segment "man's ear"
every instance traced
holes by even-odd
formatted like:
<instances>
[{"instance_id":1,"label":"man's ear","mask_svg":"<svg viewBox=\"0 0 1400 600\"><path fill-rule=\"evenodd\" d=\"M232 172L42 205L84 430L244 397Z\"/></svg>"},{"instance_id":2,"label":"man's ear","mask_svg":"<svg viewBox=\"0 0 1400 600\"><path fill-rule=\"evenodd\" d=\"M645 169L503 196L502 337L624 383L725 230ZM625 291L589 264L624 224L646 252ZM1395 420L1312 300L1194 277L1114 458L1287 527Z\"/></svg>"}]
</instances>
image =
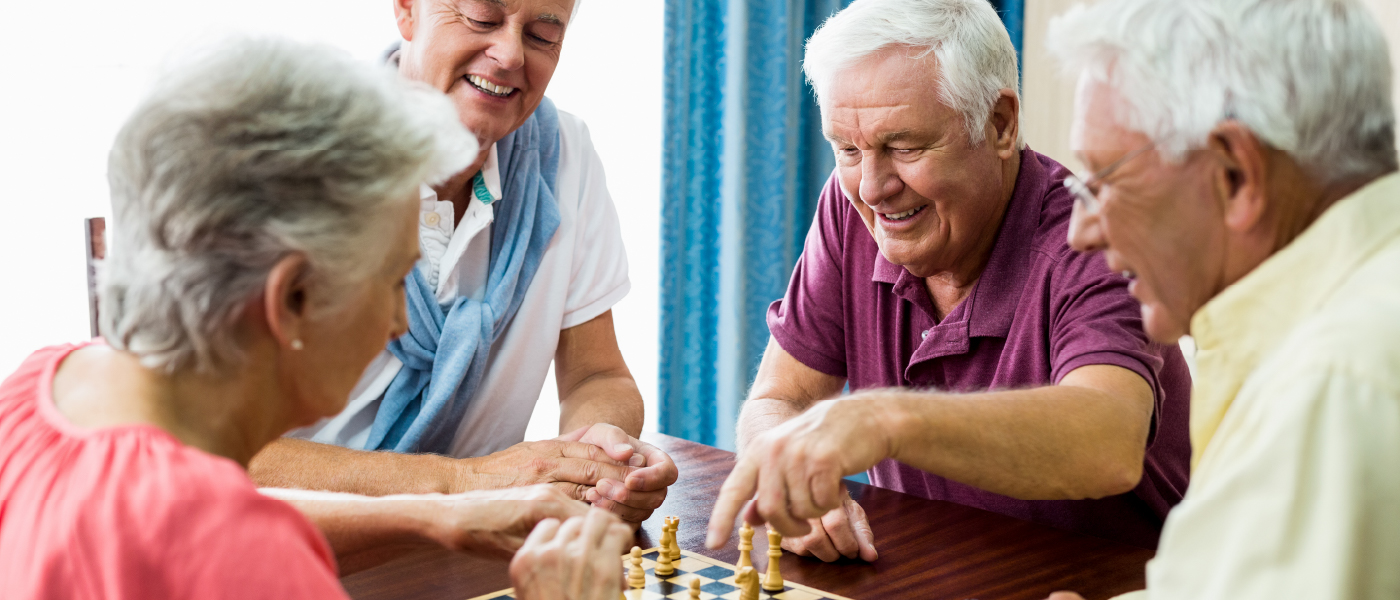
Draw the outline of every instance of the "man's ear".
<instances>
[{"instance_id":1,"label":"man's ear","mask_svg":"<svg viewBox=\"0 0 1400 600\"><path fill-rule=\"evenodd\" d=\"M1226 226L1232 230L1243 233L1252 229L1262 221L1267 208L1266 181L1267 174L1265 149L1257 137L1247 128L1236 121L1225 121L1216 126L1208 137L1208 149L1218 165L1214 180L1218 198L1222 199Z\"/></svg>"},{"instance_id":2,"label":"man's ear","mask_svg":"<svg viewBox=\"0 0 1400 600\"><path fill-rule=\"evenodd\" d=\"M280 347L285 348L300 345L309 304L307 285L309 264L303 253L292 253L278 261L268 274L263 291L263 309L269 331Z\"/></svg>"},{"instance_id":3,"label":"man's ear","mask_svg":"<svg viewBox=\"0 0 1400 600\"><path fill-rule=\"evenodd\" d=\"M395 14L397 26L404 41L412 41L413 37L416 18L414 11L418 6L417 0L393 0Z\"/></svg>"},{"instance_id":4,"label":"man's ear","mask_svg":"<svg viewBox=\"0 0 1400 600\"><path fill-rule=\"evenodd\" d=\"M989 119L989 124L992 128L993 140L998 156L1004 160L1009 160L1018 151L1016 143L1019 135L1019 99L1012 89L1001 89L992 109Z\"/></svg>"}]
</instances>

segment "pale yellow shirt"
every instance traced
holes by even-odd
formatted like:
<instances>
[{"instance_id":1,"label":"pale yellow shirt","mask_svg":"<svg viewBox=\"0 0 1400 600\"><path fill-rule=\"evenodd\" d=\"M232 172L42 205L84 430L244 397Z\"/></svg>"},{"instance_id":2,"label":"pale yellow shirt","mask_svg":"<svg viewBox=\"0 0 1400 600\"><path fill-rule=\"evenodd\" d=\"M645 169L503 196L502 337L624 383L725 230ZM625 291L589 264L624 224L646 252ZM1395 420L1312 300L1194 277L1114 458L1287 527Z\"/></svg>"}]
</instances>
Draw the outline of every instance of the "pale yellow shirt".
<instances>
[{"instance_id":1,"label":"pale yellow shirt","mask_svg":"<svg viewBox=\"0 0 1400 600\"><path fill-rule=\"evenodd\" d=\"M1199 348L1191 418L1194 469L1187 494L1166 520L1157 555L1147 569L1146 597L1166 599L1400 599L1400 174L1379 179L1334 205L1298 238L1203 307L1192 319L1192 333Z\"/></svg>"}]
</instances>

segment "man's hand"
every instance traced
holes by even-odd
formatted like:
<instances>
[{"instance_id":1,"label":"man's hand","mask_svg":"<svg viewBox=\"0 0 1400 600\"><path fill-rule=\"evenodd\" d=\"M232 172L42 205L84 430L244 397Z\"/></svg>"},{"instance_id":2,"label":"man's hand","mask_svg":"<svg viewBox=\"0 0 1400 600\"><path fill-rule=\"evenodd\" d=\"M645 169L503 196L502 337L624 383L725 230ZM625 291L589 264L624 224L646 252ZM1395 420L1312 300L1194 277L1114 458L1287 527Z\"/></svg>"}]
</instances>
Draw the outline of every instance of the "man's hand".
<instances>
[{"instance_id":1,"label":"man's hand","mask_svg":"<svg viewBox=\"0 0 1400 600\"><path fill-rule=\"evenodd\" d=\"M847 494L840 507L829 512L819 519L810 519L811 534L801 537L785 537L782 541L782 547L800 556L812 555L825 562L834 562L843 556L853 559L858 557L870 563L879 558L873 543L873 534L864 510Z\"/></svg>"},{"instance_id":2,"label":"man's hand","mask_svg":"<svg viewBox=\"0 0 1400 600\"><path fill-rule=\"evenodd\" d=\"M1081 596L1074 592L1061 591L1052 593L1046 600L1086 600Z\"/></svg>"},{"instance_id":3,"label":"man's hand","mask_svg":"<svg viewBox=\"0 0 1400 600\"><path fill-rule=\"evenodd\" d=\"M565 442L580 442L594 445L603 450L611 460L635 468L624 479L602 478L594 484L594 488L585 491L584 500L598 507L609 510L627 522L642 523L665 501L668 487L678 479L678 470L671 458L659 448L632 437L618 427L602 423L580 429L555 439Z\"/></svg>"},{"instance_id":4,"label":"man's hand","mask_svg":"<svg viewBox=\"0 0 1400 600\"><path fill-rule=\"evenodd\" d=\"M473 490L489 490L525 486L543 483L553 485L569 497L581 501L586 500L586 492L603 480L624 481L640 467L628 466L627 459L615 460L598 445L560 438L555 440L524 442L485 457L458 460L462 471L453 487L454 492Z\"/></svg>"},{"instance_id":5,"label":"man's hand","mask_svg":"<svg viewBox=\"0 0 1400 600\"><path fill-rule=\"evenodd\" d=\"M516 552L539 522L546 519L564 520L586 514L589 510L586 504L570 498L557 488L547 484L499 490L469 492L439 497L431 537L444 547L452 550L508 558Z\"/></svg>"},{"instance_id":6,"label":"man's hand","mask_svg":"<svg viewBox=\"0 0 1400 600\"><path fill-rule=\"evenodd\" d=\"M753 439L747 446L722 488L711 519L707 544L712 549L722 546L729 538L735 519L746 502L756 497L745 518L752 524L767 523L785 536L802 537L812 532L807 519L817 519L842 506L845 493L841 477L866 470L892 454L888 428L880 422L881 412L867 400L846 398L818 403L804 413Z\"/></svg>"},{"instance_id":7,"label":"man's hand","mask_svg":"<svg viewBox=\"0 0 1400 600\"><path fill-rule=\"evenodd\" d=\"M523 600L616 600L622 589L622 570L618 561L632 538L632 531L611 514L600 509L592 509L584 516L571 518L561 524L557 519L547 519L537 525L511 562L509 571L517 596Z\"/></svg>"}]
</instances>

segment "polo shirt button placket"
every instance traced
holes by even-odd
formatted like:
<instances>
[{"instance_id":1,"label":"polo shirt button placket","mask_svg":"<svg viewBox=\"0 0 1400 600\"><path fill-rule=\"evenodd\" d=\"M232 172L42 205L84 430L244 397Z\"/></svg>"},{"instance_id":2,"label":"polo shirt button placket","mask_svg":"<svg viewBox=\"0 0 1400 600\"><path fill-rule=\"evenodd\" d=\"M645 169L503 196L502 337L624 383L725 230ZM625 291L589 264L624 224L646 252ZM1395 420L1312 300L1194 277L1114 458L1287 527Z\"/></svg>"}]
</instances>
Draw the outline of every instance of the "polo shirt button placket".
<instances>
[{"instance_id":1,"label":"polo shirt button placket","mask_svg":"<svg viewBox=\"0 0 1400 600\"><path fill-rule=\"evenodd\" d=\"M921 332L921 340L926 340L929 335L932 329L928 329Z\"/></svg>"}]
</instances>

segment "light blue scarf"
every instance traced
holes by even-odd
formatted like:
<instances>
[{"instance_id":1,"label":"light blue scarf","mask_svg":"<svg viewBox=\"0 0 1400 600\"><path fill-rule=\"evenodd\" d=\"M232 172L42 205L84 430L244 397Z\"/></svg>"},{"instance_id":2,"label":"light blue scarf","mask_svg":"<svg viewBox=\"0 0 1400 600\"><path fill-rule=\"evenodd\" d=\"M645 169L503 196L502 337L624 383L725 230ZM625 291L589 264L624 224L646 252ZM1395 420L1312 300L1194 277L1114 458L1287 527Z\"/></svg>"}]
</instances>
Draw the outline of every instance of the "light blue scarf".
<instances>
[{"instance_id":1,"label":"light blue scarf","mask_svg":"<svg viewBox=\"0 0 1400 600\"><path fill-rule=\"evenodd\" d=\"M388 349L404 363L383 397L364 449L415 452L448 453L460 424L484 374L490 348L516 314L560 221L555 191L560 145L557 111L547 97L524 124L498 142L497 149L502 182L502 199L492 205L496 215L492 229L489 270L483 301L460 297L446 312L437 302L435 292L417 267L406 279L409 333L390 343Z\"/></svg>"}]
</instances>

